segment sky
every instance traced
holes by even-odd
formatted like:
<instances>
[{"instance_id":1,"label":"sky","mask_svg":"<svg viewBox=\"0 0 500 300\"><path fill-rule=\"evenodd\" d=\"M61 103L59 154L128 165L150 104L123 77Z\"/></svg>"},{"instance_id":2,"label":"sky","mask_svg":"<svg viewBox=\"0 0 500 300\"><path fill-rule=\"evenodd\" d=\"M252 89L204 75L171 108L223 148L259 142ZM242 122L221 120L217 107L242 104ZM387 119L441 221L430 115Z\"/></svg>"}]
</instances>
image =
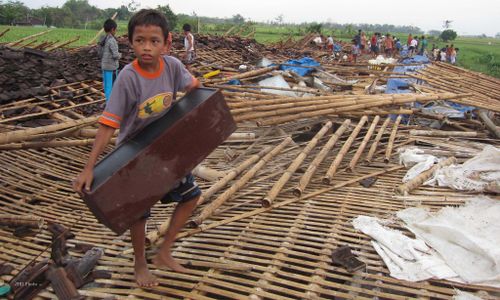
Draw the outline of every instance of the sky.
<instances>
[{"instance_id":1,"label":"sky","mask_svg":"<svg viewBox=\"0 0 500 300\"><path fill-rule=\"evenodd\" d=\"M417 26L425 31L432 30L443 30L443 24L445 20L452 20L451 27L461 35L476 35L485 34L489 36L493 36L500 32L500 0L448 1L427 0L411 1L367 0L328 1L312 0L301 1L293 0L259 0L247 1L225 0L205 0L201 1L189 0L173 0L169 1L151 0L135 0L141 4L141 8L153 8L160 4L164 5L169 4L174 13L196 14L201 16L214 17L230 17L237 14L253 21L263 21L274 20L278 15L283 15L283 21L296 23L307 22L325 22L358 24L359 23L405 25ZM27 6L31 8L38 8L45 5L52 6L62 6L66 0L20 0ZM127 4L130 0L87 0L90 4L101 8L118 7L123 4Z\"/></svg>"}]
</instances>

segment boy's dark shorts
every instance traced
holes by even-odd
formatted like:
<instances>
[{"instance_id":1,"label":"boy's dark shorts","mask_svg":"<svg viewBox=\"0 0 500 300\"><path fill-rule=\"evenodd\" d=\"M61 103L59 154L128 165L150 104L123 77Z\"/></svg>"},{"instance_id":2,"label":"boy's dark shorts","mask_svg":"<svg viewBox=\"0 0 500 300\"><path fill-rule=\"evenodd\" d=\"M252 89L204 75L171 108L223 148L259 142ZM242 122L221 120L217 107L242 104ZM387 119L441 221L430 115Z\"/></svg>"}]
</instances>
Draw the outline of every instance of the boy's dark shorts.
<instances>
[{"instance_id":1,"label":"boy's dark shorts","mask_svg":"<svg viewBox=\"0 0 500 300\"><path fill-rule=\"evenodd\" d=\"M190 173L183 178L179 184L170 191L161 199L160 198L161 203L166 204L174 202L180 203L187 202L201 195L201 191L197 184L193 175ZM142 219L146 219L150 217L151 213L149 209L143 216Z\"/></svg>"}]
</instances>

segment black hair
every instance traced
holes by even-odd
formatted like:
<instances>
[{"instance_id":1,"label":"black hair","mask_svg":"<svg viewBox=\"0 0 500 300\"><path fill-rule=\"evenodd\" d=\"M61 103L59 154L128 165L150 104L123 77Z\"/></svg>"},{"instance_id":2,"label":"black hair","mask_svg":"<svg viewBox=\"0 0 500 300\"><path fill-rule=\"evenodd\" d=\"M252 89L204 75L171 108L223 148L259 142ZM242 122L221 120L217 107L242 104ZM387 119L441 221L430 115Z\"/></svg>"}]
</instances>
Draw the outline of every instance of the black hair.
<instances>
[{"instance_id":1,"label":"black hair","mask_svg":"<svg viewBox=\"0 0 500 300\"><path fill-rule=\"evenodd\" d=\"M117 28L117 24L114 20L110 19L107 19L104 23L103 27L105 32L108 33L112 31L112 30Z\"/></svg>"},{"instance_id":2,"label":"black hair","mask_svg":"<svg viewBox=\"0 0 500 300\"><path fill-rule=\"evenodd\" d=\"M128 34L129 42L132 43L133 39L133 34L136 26L157 26L161 28L165 42L166 43L168 37L169 31L169 26L168 21L164 15L160 12L156 10L152 9L142 9L134 14L129 21L128 26Z\"/></svg>"},{"instance_id":3,"label":"black hair","mask_svg":"<svg viewBox=\"0 0 500 300\"><path fill-rule=\"evenodd\" d=\"M191 31L191 25L189 24L184 24L183 27L183 31Z\"/></svg>"}]
</instances>

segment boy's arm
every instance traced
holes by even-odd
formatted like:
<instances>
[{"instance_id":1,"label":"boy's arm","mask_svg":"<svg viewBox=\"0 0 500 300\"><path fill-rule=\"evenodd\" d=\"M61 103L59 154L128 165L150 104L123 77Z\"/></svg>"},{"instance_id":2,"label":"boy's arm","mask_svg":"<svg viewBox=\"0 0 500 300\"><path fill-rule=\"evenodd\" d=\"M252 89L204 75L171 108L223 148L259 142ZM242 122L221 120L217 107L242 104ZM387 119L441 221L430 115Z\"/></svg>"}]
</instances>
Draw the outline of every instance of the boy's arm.
<instances>
[{"instance_id":1,"label":"boy's arm","mask_svg":"<svg viewBox=\"0 0 500 300\"><path fill-rule=\"evenodd\" d=\"M116 40L117 39L111 38L110 45L109 43L112 56L113 59L117 60L121 58L121 54L118 49L118 44Z\"/></svg>"},{"instance_id":2,"label":"boy's arm","mask_svg":"<svg viewBox=\"0 0 500 300\"><path fill-rule=\"evenodd\" d=\"M82 193L82 189L85 185L85 191L90 191L91 186L93 179L93 170L99 156L109 142L115 130L116 129L106 125L100 124L97 132L93 147L86 164L83 170L78 176L73 183L74 190L80 194Z\"/></svg>"}]
</instances>

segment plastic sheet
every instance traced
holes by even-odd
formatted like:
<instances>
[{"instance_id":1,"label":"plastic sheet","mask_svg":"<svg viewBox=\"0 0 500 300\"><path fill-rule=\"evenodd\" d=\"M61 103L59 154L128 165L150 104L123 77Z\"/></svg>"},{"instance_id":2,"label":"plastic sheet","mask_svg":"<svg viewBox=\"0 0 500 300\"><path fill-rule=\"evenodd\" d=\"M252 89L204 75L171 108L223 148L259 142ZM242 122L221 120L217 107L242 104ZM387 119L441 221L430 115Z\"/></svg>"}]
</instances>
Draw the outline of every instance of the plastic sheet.
<instances>
[{"instance_id":1,"label":"plastic sheet","mask_svg":"<svg viewBox=\"0 0 500 300\"><path fill-rule=\"evenodd\" d=\"M320 63L309 57L303 57L303 58L296 60L290 60L286 61L283 65L280 65L280 70L288 70L292 71L301 76L305 76L309 74L313 71L314 71L314 68L307 68L310 67L316 67L320 66Z\"/></svg>"}]
</instances>

